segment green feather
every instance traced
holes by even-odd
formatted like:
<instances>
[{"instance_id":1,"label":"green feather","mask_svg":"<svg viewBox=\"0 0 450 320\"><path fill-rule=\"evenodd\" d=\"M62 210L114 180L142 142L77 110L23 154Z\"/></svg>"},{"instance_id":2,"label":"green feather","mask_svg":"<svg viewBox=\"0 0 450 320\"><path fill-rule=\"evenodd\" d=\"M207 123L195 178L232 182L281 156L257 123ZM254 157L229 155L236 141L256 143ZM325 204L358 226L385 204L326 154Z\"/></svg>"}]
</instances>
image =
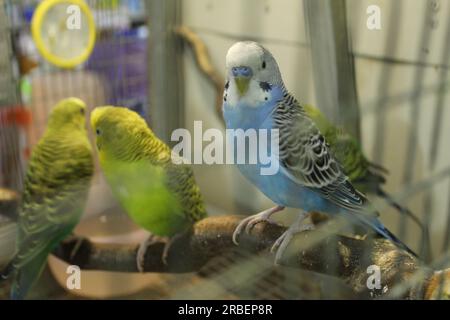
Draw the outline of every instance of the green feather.
<instances>
[{"instance_id":1,"label":"green feather","mask_svg":"<svg viewBox=\"0 0 450 320\"><path fill-rule=\"evenodd\" d=\"M333 125L318 108L308 105L304 105L303 108L306 113L314 122L324 137L337 161L342 165L343 171L357 189L366 194L373 194L385 199L388 203L400 212L408 216L417 223L418 226L425 232L424 227L420 220L408 209L398 203L386 192L381 187L386 182L384 174L388 172L382 167L372 163L366 158L358 141L344 130Z\"/></svg>"},{"instance_id":2,"label":"green feather","mask_svg":"<svg viewBox=\"0 0 450 320\"><path fill-rule=\"evenodd\" d=\"M355 185L357 189L364 193L376 193L381 184L385 183L385 179L382 174L373 170L371 164L365 156L359 143L355 138L341 129L333 125L324 115L319 109L309 105L302 106L308 116L312 119L322 134L329 145L331 150L338 161L342 165L344 172Z\"/></svg>"},{"instance_id":3,"label":"green feather","mask_svg":"<svg viewBox=\"0 0 450 320\"><path fill-rule=\"evenodd\" d=\"M144 121L138 114L125 108L117 107L99 107L94 110L91 116L91 125L97 133L96 142L99 153L100 163L107 180L118 200L134 221L143 228L158 236L172 236L184 231L197 221L205 217L206 213L200 191L196 183L191 167L187 165L177 165L172 163L170 148L157 138Z\"/></svg>"},{"instance_id":4,"label":"green feather","mask_svg":"<svg viewBox=\"0 0 450 320\"><path fill-rule=\"evenodd\" d=\"M86 106L80 99L70 98L61 101L52 111L45 133L33 150L27 169L18 221L18 234L16 254L8 268L13 277L11 297L17 299L23 299L40 274L45 264L48 255L64 237L68 235L79 221L86 201L93 169L92 151L85 128L85 116Z\"/></svg>"}]
</instances>

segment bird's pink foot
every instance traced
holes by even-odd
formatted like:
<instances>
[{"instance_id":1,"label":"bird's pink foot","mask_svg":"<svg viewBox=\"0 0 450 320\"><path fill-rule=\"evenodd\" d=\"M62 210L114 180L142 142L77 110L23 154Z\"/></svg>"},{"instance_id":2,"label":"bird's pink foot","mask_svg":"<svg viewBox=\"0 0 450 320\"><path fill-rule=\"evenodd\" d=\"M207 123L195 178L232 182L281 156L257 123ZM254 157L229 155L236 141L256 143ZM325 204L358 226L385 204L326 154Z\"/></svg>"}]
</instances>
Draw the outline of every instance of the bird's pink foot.
<instances>
[{"instance_id":1,"label":"bird's pink foot","mask_svg":"<svg viewBox=\"0 0 450 320\"><path fill-rule=\"evenodd\" d=\"M313 224L304 224L303 221L308 217L309 213L301 213L294 223L277 239L271 248L272 253L276 252L275 259L275 265L279 265L285 251L288 245L292 239L295 235L304 231L311 230L315 229Z\"/></svg>"},{"instance_id":2,"label":"bird's pink foot","mask_svg":"<svg viewBox=\"0 0 450 320\"><path fill-rule=\"evenodd\" d=\"M165 243L163 254L162 258L164 263L167 263L163 260L165 259L164 254L167 258L167 250L166 249L170 241L168 237L162 237L151 234L150 234L147 239L140 244L137 252L136 259L137 267L138 271L142 273L145 271L144 267L145 261L145 257L147 250L148 247L156 243L163 242Z\"/></svg>"},{"instance_id":3,"label":"bird's pink foot","mask_svg":"<svg viewBox=\"0 0 450 320\"><path fill-rule=\"evenodd\" d=\"M244 229L246 233L249 233L254 226L259 223L264 222L268 222L273 224L277 224L270 217L275 213L281 211L286 207L280 206L275 206L275 207L265 210L257 214L248 217L244 219L239 223L234 232L232 239L235 244L238 245L238 238Z\"/></svg>"}]
</instances>

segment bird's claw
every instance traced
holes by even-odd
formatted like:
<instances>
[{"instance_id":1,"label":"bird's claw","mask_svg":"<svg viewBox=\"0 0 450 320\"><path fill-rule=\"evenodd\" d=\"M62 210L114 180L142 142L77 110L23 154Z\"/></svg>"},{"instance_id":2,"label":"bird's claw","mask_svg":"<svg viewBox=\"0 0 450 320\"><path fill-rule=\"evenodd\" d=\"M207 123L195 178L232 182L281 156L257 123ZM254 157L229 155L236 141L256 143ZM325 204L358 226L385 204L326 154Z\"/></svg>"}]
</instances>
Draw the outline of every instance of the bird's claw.
<instances>
[{"instance_id":1,"label":"bird's claw","mask_svg":"<svg viewBox=\"0 0 450 320\"><path fill-rule=\"evenodd\" d=\"M275 265L279 265L285 251L290 242L294 236L302 232L311 230L315 229L313 224L303 224L301 225L293 225L288 228L275 242L272 246L270 252L272 253L276 252L275 259Z\"/></svg>"},{"instance_id":2,"label":"bird's claw","mask_svg":"<svg viewBox=\"0 0 450 320\"><path fill-rule=\"evenodd\" d=\"M246 226L245 227L245 231L246 233L250 233L253 228L258 224L262 222L266 222L271 224L278 225L273 219L269 218L261 218L255 217L248 221L248 222Z\"/></svg>"},{"instance_id":3,"label":"bird's claw","mask_svg":"<svg viewBox=\"0 0 450 320\"><path fill-rule=\"evenodd\" d=\"M254 215L248 217L242 220L238 225L233 233L232 240L235 245L239 245L238 238L244 229L248 235L254 227L258 224L262 222L266 222L272 224L279 225L269 217L279 211L283 210L285 208L280 206L274 207Z\"/></svg>"},{"instance_id":4,"label":"bird's claw","mask_svg":"<svg viewBox=\"0 0 450 320\"><path fill-rule=\"evenodd\" d=\"M140 273L146 272L144 267L145 263L145 257L147 250L148 247L156 243L163 242L165 243L164 249L162 257L162 260L165 265L167 265L167 258L168 246L170 246L170 241L167 237L162 237L150 234L147 239L140 244L137 252L136 257L137 268Z\"/></svg>"},{"instance_id":5,"label":"bird's claw","mask_svg":"<svg viewBox=\"0 0 450 320\"><path fill-rule=\"evenodd\" d=\"M85 240L84 238L78 238L76 241L75 246L74 244L72 251L71 249L70 255L69 257L72 262L74 258L78 252L80 248Z\"/></svg>"},{"instance_id":6,"label":"bird's claw","mask_svg":"<svg viewBox=\"0 0 450 320\"><path fill-rule=\"evenodd\" d=\"M259 223L263 222L267 222L272 224L276 224L272 219L268 218L264 218L258 214L251 216L242 220L238 225L233 234L233 243L237 245L238 245L238 238L244 229L245 233L249 234L254 227Z\"/></svg>"}]
</instances>

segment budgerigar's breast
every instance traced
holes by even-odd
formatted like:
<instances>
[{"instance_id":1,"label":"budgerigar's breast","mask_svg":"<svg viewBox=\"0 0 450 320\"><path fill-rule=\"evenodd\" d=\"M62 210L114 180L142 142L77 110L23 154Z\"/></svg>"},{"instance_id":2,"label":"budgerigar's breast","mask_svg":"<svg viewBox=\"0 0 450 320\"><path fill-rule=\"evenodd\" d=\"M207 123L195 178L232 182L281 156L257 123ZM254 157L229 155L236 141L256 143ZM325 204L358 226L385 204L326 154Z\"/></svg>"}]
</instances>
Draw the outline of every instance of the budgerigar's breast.
<instances>
[{"instance_id":1,"label":"budgerigar's breast","mask_svg":"<svg viewBox=\"0 0 450 320\"><path fill-rule=\"evenodd\" d=\"M274 99L267 101L265 101L258 106L250 106L238 101L234 106L227 102L224 102L223 107L223 112L226 125L228 129L259 129L266 120L274 110L282 94L277 92L277 94L274 93L272 97Z\"/></svg>"},{"instance_id":2,"label":"budgerigar's breast","mask_svg":"<svg viewBox=\"0 0 450 320\"><path fill-rule=\"evenodd\" d=\"M302 209L306 211L319 211L328 212L339 211L334 206L309 188L301 186L292 180L285 174L281 168L275 175L261 175L260 172L261 165L254 165L247 164L243 165L237 165L239 171L270 199L277 204L283 206Z\"/></svg>"},{"instance_id":3,"label":"budgerigar's breast","mask_svg":"<svg viewBox=\"0 0 450 320\"><path fill-rule=\"evenodd\" d=\"M163 167L152 165L147 159L133 162L107 161L102 161L102 167L106 177L116 197L135 223L154 234L160 236L171 236L186 229L189 224L189 219L184 215L182 207L178 197L168 187L168 178L166 172Z\"/></svg>"},{"instance_id":4,"label":"budgerigar's breast","mask_svg":"<svg viewBox=\"0 0 450 320\"><path fill-rule=\"evenodd\" d=\"M287 175L277 157L271 157L272 164L264 164L259 157L261 153L267 155L272 155L271 139L270 138L271 134L270 130L274 129L272 114L274 107L273 105L265 104L256 109L244 106L237 108L224 104L224 115L228 129L241 129L245 130L252 129L256 130L256 146L250 147L247 143L244 148L238 148L237 138L233 141L234 153L234 162L242 174L249 180L269 198L279 205L296 208L300 208L307 211L311 211L315 210L328 212L337 210L334 206L311 189L303 186L294 181ZM279 167L276 173L268 175L262 174L261 168L266 168L269 166ZM268 131L268 138L267 143L261 143L259 132L261 128ZM238 155L244 151L245 163L238 164ZM258 155L256 164L251 164L249 161L252 155L254 156L255 150ZM267 148L263 150L259 149Z\"/></svg>"}]
</instances>

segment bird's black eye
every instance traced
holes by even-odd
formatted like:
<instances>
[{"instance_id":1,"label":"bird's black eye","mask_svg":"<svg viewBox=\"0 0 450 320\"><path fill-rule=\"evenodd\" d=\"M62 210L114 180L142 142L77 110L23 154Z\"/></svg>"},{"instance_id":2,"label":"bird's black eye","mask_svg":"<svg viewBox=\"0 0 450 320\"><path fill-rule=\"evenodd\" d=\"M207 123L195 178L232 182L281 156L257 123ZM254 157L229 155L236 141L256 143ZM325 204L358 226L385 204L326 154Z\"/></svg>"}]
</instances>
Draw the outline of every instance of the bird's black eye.
<instances>
[{"instance_id":1,"label":"bird's black eye","mask_svg":"<svg viewBox=\"0 0 450 320\"><path fill-rule=\"evenodd\" d=\"M81 107L80 112L83 116L85 113L85 112L84 108L82 108Z\"/></svg>"},{"instance_id":2,"label":"bird's black eye","mask_svg":"<svg viewBox=\"0 0 450 320\"><path fill-rule=\"evenodd\" d=\"M96 134L99 135L101 134L101 130L97 128L96 130Z\"/></svg>"},{"instance_id":3,"label":"bird's black eye","mask_svg":"<svg viewBox=\"0 0 450 320\"><path fill-rule=\"evenodd\" d=\"M264 60L262 63L262 69L265 69L266 67L266 63Z\"/></svg>"}]
</instances>

